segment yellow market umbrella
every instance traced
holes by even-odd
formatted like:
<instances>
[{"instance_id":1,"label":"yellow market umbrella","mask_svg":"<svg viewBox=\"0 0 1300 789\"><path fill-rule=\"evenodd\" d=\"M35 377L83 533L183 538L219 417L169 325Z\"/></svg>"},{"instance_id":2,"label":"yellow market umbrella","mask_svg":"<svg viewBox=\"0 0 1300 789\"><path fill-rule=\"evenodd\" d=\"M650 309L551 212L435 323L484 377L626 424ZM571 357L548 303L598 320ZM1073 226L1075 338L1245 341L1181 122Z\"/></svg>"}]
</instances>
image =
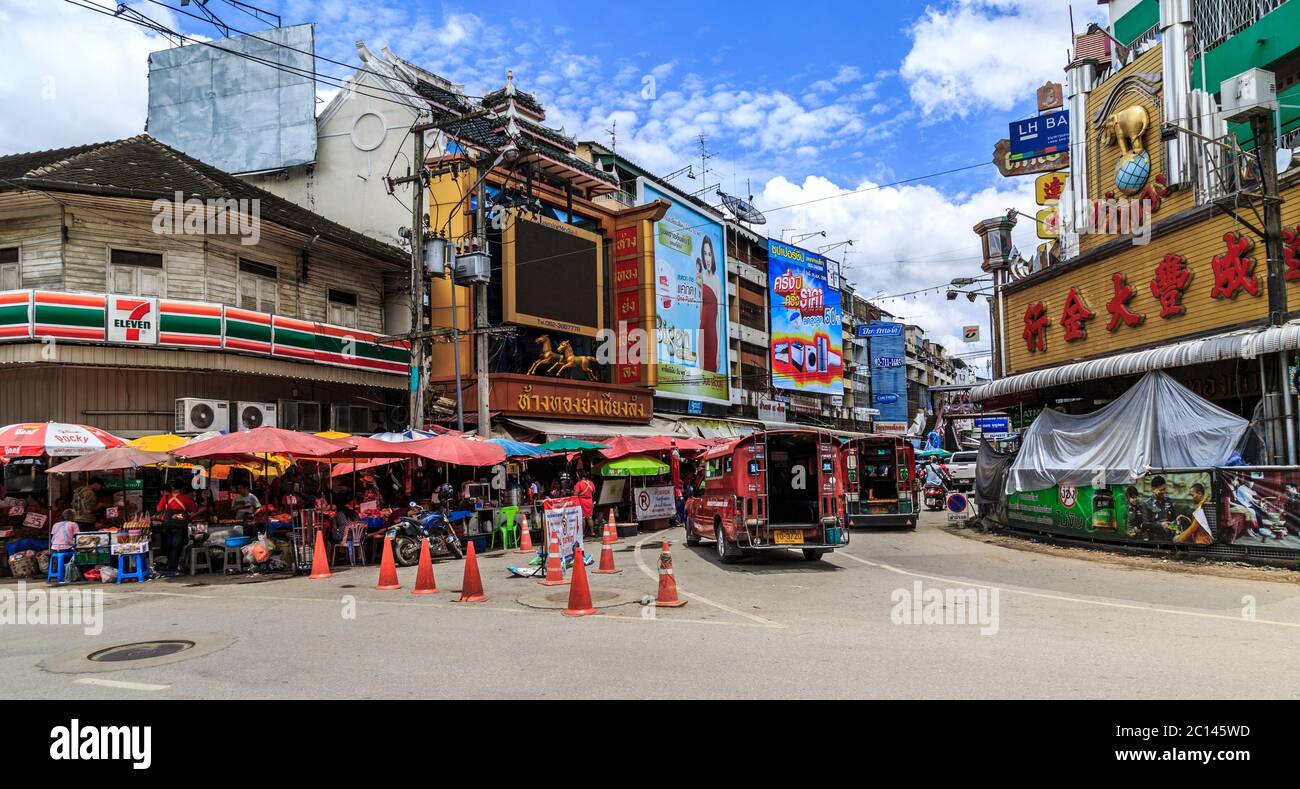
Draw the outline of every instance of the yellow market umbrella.
<instances>
[{"instance_id":1,"label":"yellow market umbrella","mask_svg":"<svg viewBox=\"0 0 1300 789\"><path fill-rule=\"evenodd\" d=\"M190 439L185 437L169 433L150 435L137 438L128 442L128 446L147 452L170 452L188 443Z\"/></svg>"},{"instance_id":2,"label":"yellow market umbrella","mask_svg":"<svg viewBox=\"0 0 1300 789\"><path fill-rule=\"evenodd\" d=\"M335 440L339 439L348 438L353 434L335 431L324 431L315 433L316 436L322 438Z\"/></svg>"}]
</instances>

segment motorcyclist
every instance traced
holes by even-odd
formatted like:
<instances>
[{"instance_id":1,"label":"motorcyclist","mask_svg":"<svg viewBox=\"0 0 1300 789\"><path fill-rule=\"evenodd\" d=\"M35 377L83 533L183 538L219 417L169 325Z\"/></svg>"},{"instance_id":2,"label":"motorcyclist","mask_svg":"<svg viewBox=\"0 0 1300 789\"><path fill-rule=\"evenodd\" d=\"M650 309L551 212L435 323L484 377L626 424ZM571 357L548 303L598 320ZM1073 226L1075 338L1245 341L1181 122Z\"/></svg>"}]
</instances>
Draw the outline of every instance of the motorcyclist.
<instances>
[{"instance_id":1,"label":"motorcyclist","mask_svg":"<svg viewBox=\"0 0 1300 789\"><path fill-rule=\"evenodd\" d=\"M924 471L925 477L925 485L928 487L938 487L948 489L950 486L951 479L943 468L937 461L931 460L925 467Z\"/></svg>"}]
</instances>

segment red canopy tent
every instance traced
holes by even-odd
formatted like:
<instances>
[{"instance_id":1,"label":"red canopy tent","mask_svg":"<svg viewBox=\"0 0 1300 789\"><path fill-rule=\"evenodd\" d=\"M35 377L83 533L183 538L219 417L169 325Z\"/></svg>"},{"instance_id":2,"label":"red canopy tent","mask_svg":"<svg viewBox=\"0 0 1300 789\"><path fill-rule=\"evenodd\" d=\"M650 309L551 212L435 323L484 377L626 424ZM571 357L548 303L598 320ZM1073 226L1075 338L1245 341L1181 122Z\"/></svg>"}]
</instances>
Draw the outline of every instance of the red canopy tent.
<instances>
[{"instance_id":1,"label":"red canopy tent","mask_svg":"<svg viewBox=\"0 0 1300 789\"><path fill-rule=\"evenodd\" d=\"M206 459L211 460L240 459L250 455L286 455L306 458L335 456L350 453L352 448L328 439L324 439L310 434L270 427L262 427L251 430L234 433L188 444L170 452L173 456L184 459Z\"/></svg>"},{"instance_id":2,"label":"red canopy tent","mask_svg":"<svg viewBox=\"0 0 1300 789\"><path fill-rule=\"evenodd\" d=\"M396 445L418 457L453 465L472 466L477 467L495 465L506 461L506 452L501 446L487 441L473 441L449 435L440 435L433 438Z\"/></svg>"},{"instance_id":3,"label":"red canopy tent","mask_svg":"<svg viewBox=\"0 0 1300 789\"><path fill-rule=\"evenodd\" d=\"M612 460L631 455L670 451L674 449L681 451L696 451L706 449L707 445L699 440L686 437L663 436L645 437L632 437L620 435L606 442L608 449L600 451L603 457Z\"/></svg>"}]
</instances>

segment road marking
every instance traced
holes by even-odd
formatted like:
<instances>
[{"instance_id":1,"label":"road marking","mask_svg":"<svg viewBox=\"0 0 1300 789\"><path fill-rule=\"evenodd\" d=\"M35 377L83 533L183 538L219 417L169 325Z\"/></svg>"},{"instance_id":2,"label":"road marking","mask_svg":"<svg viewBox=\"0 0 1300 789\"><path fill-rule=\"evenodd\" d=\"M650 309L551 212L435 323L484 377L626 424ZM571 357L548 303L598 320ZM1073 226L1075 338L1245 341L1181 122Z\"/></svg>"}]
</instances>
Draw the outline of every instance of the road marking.
<instances>
[{"instance_id":1,"label":"road marking","mask_svg":"<svg viewBox=\"0 0 1300 789\"><path fill-rule=\"evenodd\" d=\"M1060 595L1008 587L973 581L963 581L915 572L882 563L875 562L841 551L836 554L868 566L879 568L901 575L957 586L970 586L1030 597L1104 607L1212 619L1295 628L1300 628L1300 623L1274 620L1254 619L1228 615L1175 609L1131 603L1123 603L1104 601L1066 595Z\"/></svg>"},{"instance_id":2,"label":"road marking","mask_svg":"<svg viewBox=\"0 0 1300 789\"><path fill-rule=\"evenodd\" d=\"M696 593L683 590L679 585L678 590L679 594L726 612L749 620L765 627L783 629L787 626L770 620L735 609L704 597ZM641 572L658 584L659 578L657 570L652 571L641 557L641 550L646 542L652 539L663 541L663 536L650 533L641 538L634 546L637 565ZM663 621L675 621L670 618Z\"/></svg>"},{"instance_id":3,"label":"road marking","mask_svg":"<svg viewBox=\"0 0 1300 789\"><path fill-rule=\"evenodd\" d=\"M77 684L89 685L121 689L145 691L161 691L169 688L171 685L163 685L95 678L83 678L73 681Z\"/></svg>"}]
</instances>

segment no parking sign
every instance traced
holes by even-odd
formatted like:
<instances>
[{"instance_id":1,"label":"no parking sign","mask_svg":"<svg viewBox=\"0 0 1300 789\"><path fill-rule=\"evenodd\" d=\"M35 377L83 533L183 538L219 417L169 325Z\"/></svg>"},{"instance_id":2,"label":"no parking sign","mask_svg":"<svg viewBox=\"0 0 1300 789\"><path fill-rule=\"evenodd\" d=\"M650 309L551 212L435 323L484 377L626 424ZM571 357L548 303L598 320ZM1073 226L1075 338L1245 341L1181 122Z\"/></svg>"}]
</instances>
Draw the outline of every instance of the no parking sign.
<instances>
[{"instance_id":1,"label":"no parking sign","mask_svg":"<svg viewBox=\"0 0 1300 789\"><path fill-rule=\"evenodd\" d=\"M972 519L975 513L967 496L962 493L954 492L949 494L946 500L946 508L948 512L948 520L950 524L963 524Z\"/></svg>"}]
</instances>

